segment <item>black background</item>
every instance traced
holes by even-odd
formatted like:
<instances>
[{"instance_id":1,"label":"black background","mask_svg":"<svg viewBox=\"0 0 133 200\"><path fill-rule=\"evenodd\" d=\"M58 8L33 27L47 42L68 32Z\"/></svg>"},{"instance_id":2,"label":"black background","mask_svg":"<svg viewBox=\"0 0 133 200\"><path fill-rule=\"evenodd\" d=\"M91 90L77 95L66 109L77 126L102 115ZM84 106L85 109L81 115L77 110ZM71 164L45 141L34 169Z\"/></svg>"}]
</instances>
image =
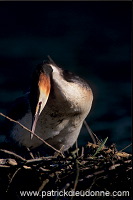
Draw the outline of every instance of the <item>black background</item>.
<instances>
[{"instance_id":1,"label":"black background","mask_svg":"<svg viewBox=\"0 0 133 200\"><path fill-rule=\"evenodd\" d=\"M94 99L92 109L86 120L93 131L99 138L103 140L108 136L109 138L107 143L116 143L119 151L131 142L131 2L0 2L0 112L6 113L6 110L10 102L24 93L30 85L31 75L33 70L36 65L44 60L47 55L51 56L53 60L63 68L74 72L87 80L92 88L94 95ZM86 144L88 140L91 140L84 126L79 138L80 145ZM0 116L1 124L3 119ZM128 147L127 151L131 150Z\"/></svg>"}]
</instances>

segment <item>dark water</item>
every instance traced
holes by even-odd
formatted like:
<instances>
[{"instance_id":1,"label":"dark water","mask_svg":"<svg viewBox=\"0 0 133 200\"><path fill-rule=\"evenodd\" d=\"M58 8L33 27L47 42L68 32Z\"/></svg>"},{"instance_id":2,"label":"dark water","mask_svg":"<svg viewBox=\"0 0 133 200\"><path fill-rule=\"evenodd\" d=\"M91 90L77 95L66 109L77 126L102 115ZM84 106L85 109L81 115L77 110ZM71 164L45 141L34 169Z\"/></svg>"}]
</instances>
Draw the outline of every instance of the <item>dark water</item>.
<instances>
[{"instance_id":1,"label":"dark water","mask_svg":"<svg viewBox=\"0 0 133 200\"><path fill-rule=\"evenodd\" d=\"M94 94L94 100L92 109L87 119L87 121L93 131L100 139L104 139L108 136L108 144L112 143L116 143L119 150L131 143L131 2L0 2L0 111L4 113L10 102L24 93L30 85L31 74L35 66L44 60L46 55L50 55L57 64L64 68L74 72L84 78L89 82ZM84 126L79 139L81 144L85 144L90 138ZM131 151L130 148L126 150ZM2 122L2 116L0 119Z\"/></svg>"}]
</instances>

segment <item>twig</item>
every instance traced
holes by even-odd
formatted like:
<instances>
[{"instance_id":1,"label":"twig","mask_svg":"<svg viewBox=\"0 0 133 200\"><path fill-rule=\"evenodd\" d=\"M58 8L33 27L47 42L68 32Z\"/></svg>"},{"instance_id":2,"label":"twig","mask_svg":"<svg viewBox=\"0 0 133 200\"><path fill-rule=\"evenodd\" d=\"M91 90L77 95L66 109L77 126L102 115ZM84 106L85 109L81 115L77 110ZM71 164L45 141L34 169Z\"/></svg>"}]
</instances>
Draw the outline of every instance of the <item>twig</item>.
<instances>
[{"instance_id":1,"label":"twig","mask_svg":"<svg viewBox=\"0 0 133 200\"><path fill-rule=\"evenodd\" d=\"M92 131L88 125L86 121L86 120L84 120L84 124L92 139L94 144L96 144L97 142L96 142L96 139L97 139L97 141L99 141L98 137ZM95 139L95 138L97 138ZM95 137L94 137L95 136Z\"/></svg>"},{"instance_id":2,"label":"twig","mask_svg":"<svg viewBox=\"0 0 133 200\"><path fill-rule=\"evenodd\" d=\"M10 155L12 155L19 159L23 161L26 161L26 159L25 159L19 155L18 155L15 153L8 150L2 149L0 149L0 151Z\"/></svg>"},{"instance_id":3,"label":"twig","mask_svg":"<svg viewBox=\"0 0 133 200\"><path fill-rule=\"evenodd\" d=\"M62 146L59 151L61 151L59 152L61 153L55 152L54 157L55 158L59 156L59 154L62 153L62 157L65 158L65 157L62 152L63 152L64 146L63 144Z\"/></svg>"},{"instance_id":4,"label":"twig","mask_svg":"<svg viewBox=\"0 0 133 200\"><path fill-rule=\"evenodd\" d=\"M27 150L29 153L29 154L33 160L35 158L33 154L28 147Z\"/></svg>"},{"instance_id":5,"label":"twig","mask_svg":"<svg viewBox=\"0 0 133 200\"><path fill-rule=\"evenodd\" d=\"M96 181L96 179L98 178L94 177L92 182L89 188L89 190L91 190Z\"/></svg>"},{"instance_id":6,"label":"twig","mask_svg":"<svg viewBox=\"0 0 133 200\"><path fill-rule=\"evenodd\" d=\"M15 123L20 125L22 128L26 130L32 134L40 140L45 144L54 150L62 155L62 152L61 152L48 143L36 134L27 128L19 122L7 116L2 113L0 113L0 115Z\"/></svg>"},{"instance_id":7,"label":"twig","mask_svg":"<svg viewBox=\"0 0 133 200\"><path fill-rule=\"evenodd\" d=\"M120 166L120 163L116 164L115 164L109 167L109 170L114 170L115 168Z\"/></svg>"},{"instance_id":8,"label":"twig","mask_svg":"<svg viewBox=\"0 0 133 200\"><path fill-rule=\"evenodd\" d=\"M40 193L42 191L45 186L49 181L49 179L45 179L42 183L38 190Z\"/></svg>"},{"instance_id":9,"label":"twig","mask_svg":"<svg viewBox=\"0 0 133 200\"><path fill-rule=\"evenodd\" d=\"M76 177L73 190L76 191L77 186L79 177L79 173L80 169L79 170L78 160L76 158ZM73 197L72 195L71 200L73 200L74 195Z\"/></svg>"},{"instance_id":10,"label":"twig","mask_svg":"<svg viewBox=\"0 0 133 200\"><path fill-rule=\"evenodd\" d=\"M84 147L82 147L81 157L85 156L84 155Z\"/></svg>"},{"instance_id":11,"label":"twig","mask_svg":"<svg viewBox=\"0 0 133 200\"><path fill-rule=\"evenodd\" d=\"M0 163L0 168L10 168L10 166L6 165L1 165Z\"/></svg>"},{"instance_id":12,"label":"twig","mask_svg":"<svg viewBox=\"0 0 133 200\"><path fill-rule=\"evenodd\" d=\"M92 157L95 157L98 152L101 151L101 150L104 146L106 142L108 139L108 137L106 137L104 141L103 140L102 144L100 144L98 148Z\"/></svg>"},{"instance_id":13,"label":"twig","mask_svg":"<svg viewBox=\"0 0 133 200\"><path fill-rule=\"evenodd\" d=\"M91 178L100 174L102 174L106 171L105 170L101 170L96 172L95 172L86 176L87 179Z\"/></svg>"},{"instance_id":14,"label":"twig","mask_svg":"<svg viewBox=\"0 0 133 200\"><path fill-rule=\"evenodd\" d=\"M6 193L7 191L8 193L9 187L10 189L10 184L11 184L15 176L21 168L18 168L13 175L7 187Z\"/></svg>"},{"instance_id":15,"label":"twig","mask_svg":"<svg viewBox=\"0 0 133 200\"><path fill-rule=\"evenodd\" d=\"M126 149L132 145L132 143L128 145L118 152L121 152Z\"/></svg>"},{"instance_id":16,"label":"twig","mask_svg":"<svg viewBox=\"0 0 133 200\"><path fill-rule=\"evenodd\" d=\"M78 140L76 140L75 146L76 144L76 149L80 149L78 147ZM78 150L77 153L77 158L79 154L78 155Z\"/></svg>"}]
</instances>

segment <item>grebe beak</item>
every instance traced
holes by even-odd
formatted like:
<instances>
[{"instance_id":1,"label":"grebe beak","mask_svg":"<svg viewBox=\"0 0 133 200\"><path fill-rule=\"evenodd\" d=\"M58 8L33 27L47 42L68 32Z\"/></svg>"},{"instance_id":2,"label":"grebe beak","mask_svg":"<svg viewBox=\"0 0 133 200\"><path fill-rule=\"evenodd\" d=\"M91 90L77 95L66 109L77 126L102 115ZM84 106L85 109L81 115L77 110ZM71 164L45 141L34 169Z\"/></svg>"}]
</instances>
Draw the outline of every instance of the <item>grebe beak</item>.
<instances>
[{"instance_id":1,"label":"grebe beak","mask_svg":"<svg viewBox=\"0 0 133 200\"><path fill-rule=\"evenodd\" d=\"M40 72L38 84L39 92L39 96L37 106L36 104L35 114L33 118L32 128L32 132L34 133L38 119L38 118L46 104L49 96L51 87L50 80L50 76L45 74L45 73L42 72L41 74ZM31 134L31 139L33 138L33 134Z\"/></svg>"}]
</instances>

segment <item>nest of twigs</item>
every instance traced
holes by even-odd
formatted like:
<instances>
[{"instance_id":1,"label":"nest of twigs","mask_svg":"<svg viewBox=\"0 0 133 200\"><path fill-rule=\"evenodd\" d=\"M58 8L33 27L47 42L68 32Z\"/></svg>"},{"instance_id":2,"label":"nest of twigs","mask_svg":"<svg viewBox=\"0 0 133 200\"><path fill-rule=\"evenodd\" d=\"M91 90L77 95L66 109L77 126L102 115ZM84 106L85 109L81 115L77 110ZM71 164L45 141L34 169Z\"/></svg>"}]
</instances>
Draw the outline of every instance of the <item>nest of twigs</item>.
<instances>
[{"instance_id":1,"label":"nest of twigs","mask_svg":"<svg viewBox=\"0 0 133 200\"><path fill-rule=\"evenodd\" d=\"M0 112L0 115L6 118L14 123L18 124L36 137L40 140L46 145L56 152L53 156L49 156L45 157L39 156L34 157L33 153L27 149L27 153L30 155L30 159L21 156L10 150L10 151L4 148L0 149L0 200L4 200L8 198L15 200L28 199L46 199L65 200L74 199L78 197L81 199L90 199L91 197L94 199L107 199L107 196L115 200L122 198L122 200L127 200L131 199L131 172L132 168L131 161L131 154L126 153L121 151L118 152L114 144L109 147L105 146L107 139L107 137L102 143L97 137L90 129L85 120L84 123L94 143L89 143L84 147L76 148L75 150L71 150L63 155L62 149L58 150L53 147L37 135L33 133L28 129L18 122L5 115Z\"/></svg>"},{"instance_id":2,"label":"nest of twigs","mask_svg":"<svg viewBox=\"0 0 133 200\"><path fill-rule=\"evenodd\" d=\"M131 195L131 155L126 153L117 151L115 145L112 145L108 148L103 145L97 145L90 143L84 147L81 147L63 155L57 153L53 156L32 158L28 160L22 157L17 154L7 150L3 149L0 150L0 199L5 200L7 196L14 199L12 200L31 199L66 199L75 199L79 195L79 199L90 199L91 196L94 199L107 199L107 196L102 195L102 193L100 197L99 195L95 196L94 191L100 191L109 192L110 199L120 199L120 194L119 196L111 197L113 191L128 191L125 198L121 199L130 199L129 195ZM28 191L33 193L27 193L27 191ZM65 191L67 193L62 193ZM78 193L82 191L82 193Z\"/></svg>"}]
</instances>

